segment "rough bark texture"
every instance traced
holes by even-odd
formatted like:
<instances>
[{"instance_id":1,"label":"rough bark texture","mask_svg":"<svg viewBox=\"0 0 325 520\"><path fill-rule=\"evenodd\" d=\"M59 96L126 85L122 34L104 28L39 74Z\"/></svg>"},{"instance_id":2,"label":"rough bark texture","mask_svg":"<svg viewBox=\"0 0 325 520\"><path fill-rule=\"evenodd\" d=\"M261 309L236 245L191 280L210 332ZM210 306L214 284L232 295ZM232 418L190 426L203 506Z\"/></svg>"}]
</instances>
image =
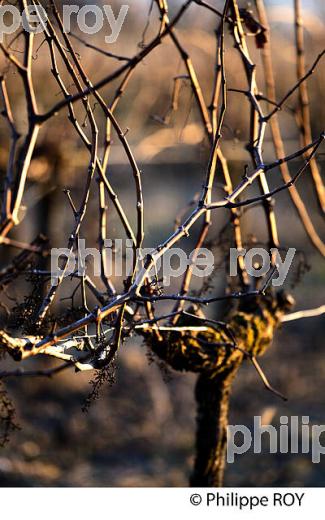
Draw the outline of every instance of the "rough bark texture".
<instances>
[{"instance_id":1,"label":"rough bark texture","mask_svg":"<svg viewBox=\"0 0 325 520\"><path fill-rule=\"evenodd\" d=\"M191 486L202 487L217 487L222 486L225 466L225 461L227 442L227 432L229 405L229 400L231 388L231 384L238 369L234 369L228 373L224 373L218 377L212 379L204 374L199 375L196 385L195 394L197 406L196 458L193 472L190 481Z\"/></svg>"},{"instance_id":2,"label":"rough bark texture","mask_svg":"<svg viewBox=\"0 0 325 520\"><path fill-rule=\"evenodd\" d=\"M280 317L292 304L291 298L281 293L275 295L270 293L267 297L256 297L242 301L237 309L228 316L225 325L213 327L207 326L207 330L196 332L192 330L167 333L159 340L151 338L147 340L152 350L171 367L180 371L190 371L199 373L195 394L197 409L196 458L193 474L190 482L192 486L222 486L224 474L229 401L232 382L242 362L249 356L256 357L263 354L271 345L275 331L280 322ZM185 315L179 319L178 324L186 329L186 325L202 325L202 316L196 318Z\"/></svg>"}]
</instances>

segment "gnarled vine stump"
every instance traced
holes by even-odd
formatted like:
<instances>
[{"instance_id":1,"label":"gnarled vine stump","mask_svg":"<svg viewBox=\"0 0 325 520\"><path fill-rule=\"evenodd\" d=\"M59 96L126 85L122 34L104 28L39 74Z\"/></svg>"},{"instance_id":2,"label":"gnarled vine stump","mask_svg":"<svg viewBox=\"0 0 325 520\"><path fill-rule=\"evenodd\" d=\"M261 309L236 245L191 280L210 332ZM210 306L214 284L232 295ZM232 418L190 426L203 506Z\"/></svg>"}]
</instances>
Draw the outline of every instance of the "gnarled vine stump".
<instances>
[{"instance_id":1,"label":"gnarled vine stump","mask_svg":"<svg viewBox=\"0 0 325 520\"><path fill-rule=\"evenodd\" d=\"M160 339L147 336L147 342L155 353L172 368L179 371L191 371L199 374L196 386L195 394L197 411L196 455L194 469L190 480L191 486L221 486L223 482L227 441L227 433L229 402L232 383L240 366L246 358L254 358L263 354L270 346L282 315L293 303L292 298L281 292L276 295L270 293L266 296L260 296L243 300L237 309L230 313L225 323L214 326L198 327L199 331L195 333L195 326L205 321L209 324L201 315L194 316L182 315L177 322L177 331L164 332Z\"/></svg>"}]
</instances>

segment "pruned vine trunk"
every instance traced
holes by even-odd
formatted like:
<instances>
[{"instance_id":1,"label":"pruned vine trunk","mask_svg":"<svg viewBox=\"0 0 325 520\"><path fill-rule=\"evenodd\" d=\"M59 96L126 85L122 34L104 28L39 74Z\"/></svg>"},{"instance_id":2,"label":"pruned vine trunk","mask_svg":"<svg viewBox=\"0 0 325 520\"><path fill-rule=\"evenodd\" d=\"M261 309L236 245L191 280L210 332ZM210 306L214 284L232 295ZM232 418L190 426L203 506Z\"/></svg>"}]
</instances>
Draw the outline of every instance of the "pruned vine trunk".
<instances>
[{"instance_id":1,"label":"pruned vine trunk","mask_svg":"<svg viewBox=\"0 0 325 520\"><path fill-rule=\"evenodd\" d=\"M264 354L272 343L275 331L279 325L282 314L294 304L292 297L281 292L276 294L270 291L263 298L259 297L247 298L239 304L239 307L227 316L226 322L218 322L204 318L201 311L196 316L194 308L177 320L178 331L163 334L158 338L149 333L144 333L147 343L154 352L172 368L179 371L191 371L199 374L195 391L197 410L196 454L194 468L190 481L191 486L208 487L222 487L225 464L229 402L231 386L239 368L245 359L251 359L257 367L256 357ZM264 384L268 384L264 375Z\"/></svg>"}]
</instances>

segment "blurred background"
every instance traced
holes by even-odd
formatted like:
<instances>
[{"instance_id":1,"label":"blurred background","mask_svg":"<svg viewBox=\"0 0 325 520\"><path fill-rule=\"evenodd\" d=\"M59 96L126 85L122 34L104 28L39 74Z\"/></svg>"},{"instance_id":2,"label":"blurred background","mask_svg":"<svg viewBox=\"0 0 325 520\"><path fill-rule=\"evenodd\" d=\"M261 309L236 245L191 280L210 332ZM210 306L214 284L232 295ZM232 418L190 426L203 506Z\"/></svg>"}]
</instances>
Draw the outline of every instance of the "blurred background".
<instances>
[{"instance_id":1,"label":"blurred background","mask_svg":"<svg viewBox=\"0 0 325 520\"><path fill-rule=\"evenodd\" d=\"M0 486L186 486L193 461L195 424L194 375L173 373L152 360L140 340L132 338L121 349L114 372L115 382L102 388L100 399L92 404L87 414L82 411L82 406L91 389L89 374L62 373L53 380L19 379L7 381L6 386L15 404L21 430L12 434L10 443L0 450ZM177 112L169 113L174 77L186 73L170 39L166 39L138 68L116 112L120 124L128 133L128 140L142 171L146 222L146 247L154 247L171 233L176 217L201 187L209 152L190 87L186 79L182 82ZM285 404L266 391L253 368L247 364L241 369L233 390L230 424L243 424L252 429L254 416L259 415L277 427L280 416L309 416L311 424L325 424L325 400L323 390L325 377L324 318L320 317L285 324L276 336L274 346L261 361L270 382L290 399ZM69 188L75 201L80 200L88 156L63 113L42 129L30 171L29 180L22 207L21 222L11 236L17 240L32 241L38 232L46 233L53 247L65 247L74 220L63 189ZM312 464L310 454L267 454L267 442L261 454L245 453L226 469L226 486L325 486L324 462ZM282 247L294 247L300 250L285 286L297 300L297 310L323 305L325 269L323 260L310 246L286 192L277 195L275 208ZM177 34L192 58L207 102L211 94L214 67L216 18L194 4L177 27ZM272 46L278 100L296 81L292 1L265 0L272 32ZM156 35L159 20L156 9L150 10L150 0L129 0L130 9L116 44L105 45L103 36L111 33L108 26L102 32L86 39L89 43L130 58ZM223 151L229 162L233 183L240 179L250 159L245 147L248 139L248 103L241 94L228 92L228 107L223 134ZM307 69L324 47L325 6L323 0L303 1ZM114 135L108 175L134 223L135 197L130 169L118 140ZM35 45L34 76L40 111L44 111L61 97L50 73L47 47ZM308 81L314 138L324 129L324 68L321 62L317 70ZM93 82L115 70L118 63L75 41L83 65ZM299 148L299 137L294 115L298 100L294 95L279 116L287 154ZM226 68L228 88L245 88L245 77L231 38L226 36ZM255 208L246 212L243 221L244 237L262 242L267 238L262 209ZM15 114L22 132L26 130L25 106L21 86L10 66L6 72ZM320 234L325 231L307 175L299 181L298 187ZM82 231L90 248L97 239L97 199L95 189ZM215 274L211 291L222 294L226 281L223 249L216 247L214 252L220 265ZM5 121L0 120L0 170L4 169L8 155L8 135ZM257 66L259 87L264 88L260 54L252 38L248 40L252 57ZM109 238L121 237L120 223L114 209L109 208ZM23 304L26 282L10 288L9 297ZM218 236L226 221L227 213L214 215L213 238ZM264 161L275 160L271 140L267 132L264 148ZM119 82L102 90L106 100L112 100ZM273 169L270 179L271 188L280 185L280 173ZM225 309L220 305L208 310L214 318L220 317ZM3 265L17 252L7 249L1 261ZM71 286L62 288L57 304L70 293ZM190 251L195 243L195 234L182 246ZM171 17L182 2L170 1ZM24 367L31 369L36 366L36 360L29 360ZM293 174L301 163L295 160L290 167ZM110 0L116 13L122 2ZM7 359L1 368L13 368L14 364ZM217 179L215 195L223 194ZM214 6L222 9L223 2L215 1ZM240 7L254 7L241 0ZM177 291L177 279L169 291ZM306 271L301 282L297 283L302 271ZM193 288L200 288L198 279ZM167 115L168 124L161 123ZM252 186L250 195L257 193ZM320 153L319 165L323 167Z\"/></svg>"}]
</instances>

